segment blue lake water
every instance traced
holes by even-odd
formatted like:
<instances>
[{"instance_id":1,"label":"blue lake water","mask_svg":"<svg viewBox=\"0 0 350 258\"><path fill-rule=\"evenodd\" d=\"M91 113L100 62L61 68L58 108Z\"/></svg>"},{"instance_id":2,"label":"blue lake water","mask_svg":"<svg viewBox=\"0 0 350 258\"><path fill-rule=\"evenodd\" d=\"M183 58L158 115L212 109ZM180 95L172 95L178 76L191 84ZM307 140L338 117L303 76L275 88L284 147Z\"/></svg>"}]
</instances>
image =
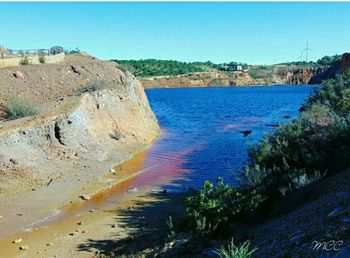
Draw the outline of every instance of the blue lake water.
<instances>
[{"instance_id":1,"label":"blue lake water","mask_svg":"<svg viewBox=\"0 0 350 258\"><path fill-rule=\"evenodd\" d=\"M215 181L219 176L229 183L238 184L236 176L240 174L243 165L247 160L247 149L249 145L258 141L266 133L275 129L274 125L287 122L299 115L299 109L312 92L312 88L308 86L259 86L257 87L203 88L153 89L146 90L149 101L163 131L163 135L148 152L144 162L146 167L158 162L165 164L153 174L145 173L144 177L152 177L156 180L163 176L169 180L162 187L171 190L178 190L191 187L200 188L205 180ZM248 130L252 131L246 138L242 132Z\"/></svg>"}]
</instances>

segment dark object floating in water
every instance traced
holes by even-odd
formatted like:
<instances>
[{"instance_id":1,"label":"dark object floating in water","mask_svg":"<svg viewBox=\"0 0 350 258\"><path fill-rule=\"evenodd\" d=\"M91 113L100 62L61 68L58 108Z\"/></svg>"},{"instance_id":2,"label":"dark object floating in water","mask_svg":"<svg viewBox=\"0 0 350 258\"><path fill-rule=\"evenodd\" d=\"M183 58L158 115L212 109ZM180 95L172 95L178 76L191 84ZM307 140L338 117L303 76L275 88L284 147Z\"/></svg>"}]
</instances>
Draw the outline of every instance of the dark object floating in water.
<instances>
[{"instance_id":1,"label":"dark object floating in water","mask_svg":"<svg viewBox=\"0 0 350 258\"><path fill-rule=\"evenodd\" d=\"M288 119L292 117L288 115L287 116L286 114L283 118Z\"/></svg>"},{"instance_id":2,"label":"dark object floating in water","mask_svg":"<svg viewBox=\"0 0 350 258\"><path fill-rule=\"evenodd\" d=\"M252 133L252 131L250 130L246 130L239 132L242 133L244 137L246 137Z\"/></svg>"},{"instance_id":3,"label":"dark object floating in water","mask_svg":"<svg viewBox=\"0 0 350 258\"><path fill-rule=\"evenodd\" d=\"M266 124L266 126L274 127L278 127L280 125L276 124Z\"/></svg>"}]
</instances>

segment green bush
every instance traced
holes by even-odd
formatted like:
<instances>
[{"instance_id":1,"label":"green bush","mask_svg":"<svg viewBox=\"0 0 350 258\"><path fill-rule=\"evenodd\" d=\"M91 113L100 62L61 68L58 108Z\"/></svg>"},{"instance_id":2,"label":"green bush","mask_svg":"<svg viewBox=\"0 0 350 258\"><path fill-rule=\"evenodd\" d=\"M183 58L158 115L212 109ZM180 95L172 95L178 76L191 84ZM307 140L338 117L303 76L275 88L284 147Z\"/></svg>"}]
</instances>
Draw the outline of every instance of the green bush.
<instances>
[{"instance_id":1,"label":"green bush","mask_svg":"<svg viewBox=\"0 0 350 258\"><path fill-rule=\"evenodd\" d=\"M22 98L12 98L9 102L7 106L7 111L8 117L10 120L30 116L37 115L38 111L37 107L33 104L28 102L26 99Z\"/></svg>"},{"instance_id":2,"label":"green bush","mask_svg":"<svg viewBox=\"0 0 350 258\"><path fill-rule=\"evenodd\" d=\"M27 56L23 56L20 61L19 64L22 65L27 65L31 62L29 62L29 58Z\"/></svg>"},{"instance_id":3,"label":"green bush","mask_svg":"<svg viewBox=\"0 0 350 258\"><path fill-rule=\"evenodd\" d=\"M215 187L211 182L207 181L203 184L203 188L193 195L186 198L185 202L186 208L184 216L185 224L188 229L194 229L194 233L203 236L222 231L227 226L227 222L235 218L240 218L257 208L263 200L254 190L239 190L230 185L224 184L223 178L218 178L217 183Z\"/></svg>"},{"instance_id":4,"label":"green bush","mask_svg":"<svg viewBox=\"0 0 350 258\"><path fill-rule=\"evenodd\" d=\"M321 65L322 66L328 66L332 65L341 59L341 55L338 55L328 56L327 55L323 57L318 60L317 59L317 64Z\"/></svg>"},{"instance_id":5,"label":"green bush","mask_svg":"<svg viewBox=\"0 0 350 258\"><path fill-rule=\"evenodd\" d=\"M233 242L233 238L230 243L226 248L222 246L221 248L213 250L220 258L247 258L251 257L253 253L258 249L256 248L250 250L250 243L248 240L246 241L242 244L238 246L236 246Z\"/></svg>"},{"instance_id":6,"label":"green bush","mask_svg":"<svg viewBox=\"0 0 350 258\"><path fill-rule=\"evenodd\" d=\"M173 222L173 220L171 216L169 216L169 218L167 222L168 230L168 237L170 240L174 240L176 236L175 229Z\"/></svg>"},{"instance_id":7,"label":"green bush","mask_svg":"<svg viewBox=\"0 0 350 258\"><path fill-rule=\"evenodd\" d=\"M45 54L43 53L39 53L38 56L38 60L40 64L44 64L46 61Z\"/></svg>"},{"instance_id":8,"label":"green bush","mask_svg":"<svg viewBox=\"0 0 350 258\"><path fill-rule=\"evenodd\" d=\"M101 81L97 80L91 83L86 85L78 90L79 95L80 94L85 93L95 92L109 87L115 86L115 85L106 81Z\"/></svg>"},{"instance_id":9,"label":"green bush","mask_svg":"<svg viewBox=\"0 0 350 258\"><path fill-rule=\"evenodd\" d=\"M216 78L212 80L211 84L214 86L222 86L223 84L222 80L220 78Z\"/></svg>"}]
</instances>

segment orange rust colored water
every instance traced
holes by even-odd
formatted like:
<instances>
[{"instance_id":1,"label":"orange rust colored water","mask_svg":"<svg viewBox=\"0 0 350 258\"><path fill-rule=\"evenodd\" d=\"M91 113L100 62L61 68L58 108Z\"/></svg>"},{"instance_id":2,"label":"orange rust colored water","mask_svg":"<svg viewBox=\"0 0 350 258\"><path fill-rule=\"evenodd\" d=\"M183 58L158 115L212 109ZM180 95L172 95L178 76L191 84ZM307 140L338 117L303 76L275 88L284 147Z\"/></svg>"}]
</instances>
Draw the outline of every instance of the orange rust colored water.
<instances>
[{"instance_id":1,"label":"orange rust colored water","mask_svg":"<svg viewBox=\"0 0 350 258\"><path fill-rule=\"evenodd\" d=\"M171 159L160 160L156 155L149 155L148 150L142 152L121 164L114 167L116 176L111 173L108 177L112 179L118 176L118 183L91 196L90 200L83 202L75 203L67 206L65 210L66 214L80 212L92 209L98 209L104 207L110 203L112 204L123 198L127 194L142 194L148 192L153 188L157 188L162 185L171 184L171 181L175 178L177 179L184 176L188 171L180 166L186 161L185 154L193 150L189 149L175 154L173 154Z\"/></svg>"},{"instance_id":2,"label":"orange rust colored water","mask_svg":"<svg viewBox=\"0 0 350 258\"><path fill-rule=\"evenodd\" d=\"M131 187L133 180L135 176L142 172L142 165L145 158L147 154L147 149L137 154L130 159L114 167L115 175L112 173L105 177L113 179L118 178L118 182L114 185L107 189L100 191L92 196L88 203L91 204L88 206L97 206L103 202L113 194L122 193ZM67 212L73 212L77 211L81 209L85 206L87 206L87 202L80 202L67 206L66 209Z\"/></svg>"}]
</instances>

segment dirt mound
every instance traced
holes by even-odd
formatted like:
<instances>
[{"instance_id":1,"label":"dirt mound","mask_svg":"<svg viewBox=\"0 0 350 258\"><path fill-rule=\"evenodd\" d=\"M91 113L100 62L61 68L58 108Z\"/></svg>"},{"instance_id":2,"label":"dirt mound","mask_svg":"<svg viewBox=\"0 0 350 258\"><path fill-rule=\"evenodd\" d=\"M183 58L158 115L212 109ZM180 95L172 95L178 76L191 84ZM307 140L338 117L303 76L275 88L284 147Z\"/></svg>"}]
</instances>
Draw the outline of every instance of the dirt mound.
<instances>
[{"instance_id":1,"label":"dirt mound","mask_svg":"<svg viewBox=\"0 0 350 258\"><path fill-rule=\"evenodd\" d=\"M121 85L126 83L126 75L116 67L115 63L100 61L93 57L76 54L66 56L63 62L56 64L24 65L18 67L4 68L0 69L0 103L5 103L14 96L23 96L40 105L44 105L60 98L76 94L78 90L88 85L102 80L114 82ZM22 74L23 79L15 75Z\"/></svg>"},{"instance_id":2,"label":"dirt mound","mask_svg":"<svg viewBox=\"0 0 350 258\"><path fill-rule=\"evenodd\" d=\"M47 184L52 179L83 175L87 178L95 178L107 171L110 166L128 158L133 154L147 147L156 138L159 129L155 118L149 106L141 84L128 72L124 72L117 68L115 63L100 61L93 57L74 54L67 56L63 62L58 64L27 65L14 68L8 68L0 69L0 103L6 107L11 98L21 96L30 103L37 106L39 110L38 115L10 121L4 120L0 122L0 194L18 192ZM23 78L16 76L19 72Z\"/></svg>"}]
</instances>

